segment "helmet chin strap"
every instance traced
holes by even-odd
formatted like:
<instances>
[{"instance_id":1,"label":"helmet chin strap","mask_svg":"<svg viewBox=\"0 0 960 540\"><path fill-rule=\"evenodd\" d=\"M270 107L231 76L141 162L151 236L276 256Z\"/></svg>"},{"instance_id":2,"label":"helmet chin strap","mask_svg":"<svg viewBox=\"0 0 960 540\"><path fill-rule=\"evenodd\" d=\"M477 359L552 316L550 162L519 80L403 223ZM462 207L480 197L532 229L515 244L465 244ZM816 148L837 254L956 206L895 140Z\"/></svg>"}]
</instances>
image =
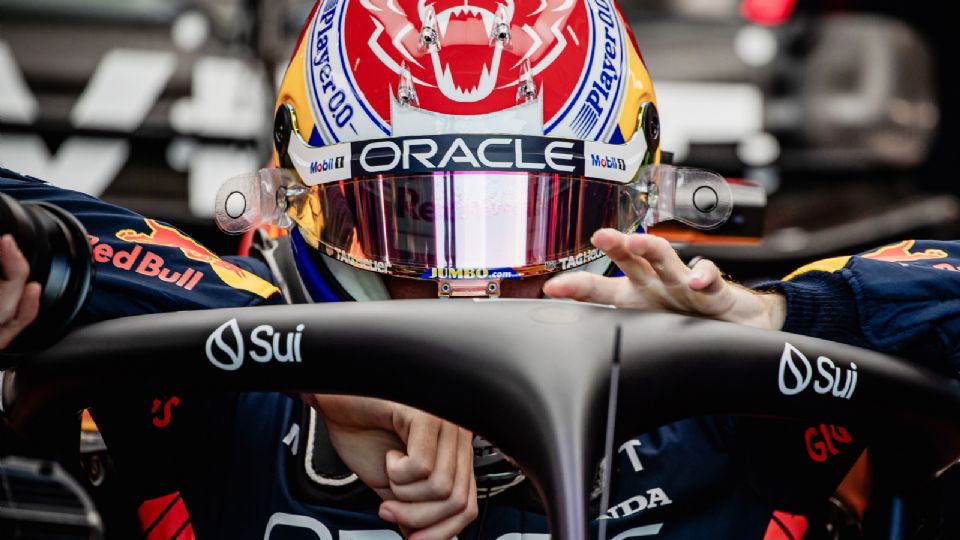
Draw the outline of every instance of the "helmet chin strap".
<instances>
[{"instance_id":1,"label":"helmet chin strap","mask_svg":"<svg viewBox=\"0 0 960 540\"><path fill-rule=\"evenodd\" d=\"M438 296L441 298L464 297L484 297L488 298L500 296L500 279L482 280L440 280L437 282L438 286Z\"/></svg>"}]
</instances>

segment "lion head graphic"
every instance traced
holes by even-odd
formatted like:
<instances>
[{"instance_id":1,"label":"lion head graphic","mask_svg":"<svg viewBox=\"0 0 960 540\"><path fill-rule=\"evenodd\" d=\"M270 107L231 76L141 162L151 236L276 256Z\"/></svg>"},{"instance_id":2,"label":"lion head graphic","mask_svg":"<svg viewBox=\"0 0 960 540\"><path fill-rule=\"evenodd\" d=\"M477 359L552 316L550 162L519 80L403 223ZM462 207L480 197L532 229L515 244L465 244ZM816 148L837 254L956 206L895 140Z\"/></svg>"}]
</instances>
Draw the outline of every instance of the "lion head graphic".
<instances>
[{"instance_id":1,"label":"lion head graphic","mask_svg":"<svg viewBox=\"0 0 960 540\"><path fill-rule=\"evenodd\" d=\"M391 93L384 91L385 86L395 92L403 66L409 69L422 108L445 114L483 114L506 109L517 104L516 88L524 69L528 69L538 87L551 86L543 95L544 114L548 118L561 107L576 85L580 68L584 65L590 38L590 29L587 16L573 17L576 9L585 10L583 3L575 0L355 0L347 6L343 30L351 36L345 42L351 69L361 91L382 118L389 118ZM421 29L425 26L435 28L438 44L426 46L421 42ZM509 41L492 39L495 26L503 24L509 29ZM576 75L570 76L572 65Z\"/></svg>"}]
</instances>

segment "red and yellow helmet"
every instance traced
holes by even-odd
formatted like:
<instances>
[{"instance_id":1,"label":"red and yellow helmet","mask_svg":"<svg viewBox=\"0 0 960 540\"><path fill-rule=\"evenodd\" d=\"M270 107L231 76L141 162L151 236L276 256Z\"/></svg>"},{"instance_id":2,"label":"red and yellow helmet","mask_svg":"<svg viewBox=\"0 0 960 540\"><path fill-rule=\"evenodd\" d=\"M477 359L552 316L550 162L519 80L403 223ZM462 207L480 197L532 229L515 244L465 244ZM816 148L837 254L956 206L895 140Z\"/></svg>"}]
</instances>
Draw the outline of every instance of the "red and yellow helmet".
<instances>
[{"instance_id":1,"label":"red and yellow helmet","mask_svg":"<svg viewBox=\"0 0 960 540\"><path fill-rule=\"evenodd\" d=\"M440 128L465 126L468 121L481 133L507 133L494 122L498 117L525 121L536 116L535 125L523 127L536 135L623 144L638 130L638 116L643 105L657 106L651 80L630 30L614 2L607 0L343 0L320 2L314 10L284 78L277 101L277 110L288 105L299 122L299 134L312 146L394 137L401 133L438 134ZM430 126L407 124L429 118ZM410 109L429 114L403 114ZM408 99L411 109L399 106Z\"/></svg>"},{"instance_id":2,"label":"red and yellow helmet","mask_svg":"<svg viewBox=\"0 0 960 540\"><path fill-rule=\"evenodd\" d=\"M259 184L288 186L296 196L285 212L298 226L293 238L302 273L345 274L340 263L369 272L455 283L461 280L481 283L479 290L494 292L499 281L588 266L603 271L609 263L589 242L594 231L605 226L631 231L667 207L655 202L659 192L681 190L685 176L672 173L664 184L661 176L657 104L651 80L628 25L613 0L322 0L314 7L282 83L276 104L275 159L283 173L273 173ZM708 213L721 220L730 212L720 196Z\"/></svg>"}]
</instances>

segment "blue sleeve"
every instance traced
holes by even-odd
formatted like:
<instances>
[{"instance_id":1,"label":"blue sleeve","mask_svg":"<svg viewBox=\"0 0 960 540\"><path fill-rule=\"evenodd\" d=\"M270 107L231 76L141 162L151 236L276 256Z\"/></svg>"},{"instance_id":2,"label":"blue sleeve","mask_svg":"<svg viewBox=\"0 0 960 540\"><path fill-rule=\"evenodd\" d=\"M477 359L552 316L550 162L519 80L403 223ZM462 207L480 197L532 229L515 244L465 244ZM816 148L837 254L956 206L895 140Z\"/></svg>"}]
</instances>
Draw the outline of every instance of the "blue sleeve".
<instances>
[{"instance_id":1,"label":"blue sleeve","mask_svg":"<svg viewBox=\"0 0 960 540\"><path fill-rule=\"evenodd\" d=\"M816 261L799 269L780 281L762 284L758 288L783 292L787 301L787 315L783 331L812 336L907 357L926 363L929 367L957 376L960 359L960 243L907 240L857 255ZM861 453L871 434L861 425L834 425L810 421L771 421L767 419L737 418L734 422L739 455L746 456L745 474L758 491L773 500L785 503L780 509L803 511L803 501L820 500L832 492Z\"/></svg>"},{"instance_id":2,"label":"blue sleeve","mask_svg":"<svg viewBox=\"0 0 960 540\"><path fill-rule=\"evenodd\" d=\"M0 191L21 201L45 201L59 206L77 217L86 228L91 246L95 271L93 287L78 323L160 312L282 303L281 295L270 279L266 265L252 258L218 256L173 227L83 194L59 188L38 180L0 169ZM179 490L208 469L217 470L218 464L228 452L220 443L230 438L237 395L201 391L175 394L103 396L93 405L93 414L110 449L113 460L136 502Z\"/></svg>"},{"instance_id":3,"label":"blue sleeve","mask_svg":"<svg viewBox=\"0 0 960 540\"><path fill-rule=\"evenodd\" d=\"M125 316L172 311L282 303L282 298L265 265L250 258L226 258L220 257L174 227L80 193L59 188L38 180L0 169L0 191L22 201L43 201L58 205L78 218L87 230L92 249L95 272L94 284L88 302L80 316L80 322L91 322Z\"/></svg>"},{"instance_id":4,"label":"blue sleeve","mask_svg":"<svg viewBox=\"0 0 960 540\"><path fill-rule=\"evenodd\" d=\"M788 314L784 330L833 340L892 354L903 354L916 350L923 350L927 358L934 357L932 367L957 375L960 371L960 242L906 240L854 256L819 261L800 269L781 281L760 286L781 290L787 298Z\"/></svg>"}]
</instances>

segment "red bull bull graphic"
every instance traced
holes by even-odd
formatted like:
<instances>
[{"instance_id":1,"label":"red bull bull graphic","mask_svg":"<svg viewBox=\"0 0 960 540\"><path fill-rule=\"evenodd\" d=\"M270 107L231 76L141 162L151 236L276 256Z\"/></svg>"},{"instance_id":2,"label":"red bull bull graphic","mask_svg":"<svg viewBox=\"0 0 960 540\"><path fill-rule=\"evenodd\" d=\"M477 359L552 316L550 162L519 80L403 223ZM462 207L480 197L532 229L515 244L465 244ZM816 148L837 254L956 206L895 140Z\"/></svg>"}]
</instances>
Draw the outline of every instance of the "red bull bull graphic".
<instances>
[{"instance_id":1,"label":"red bull bull graphic","mask_svg":"<svg viewBox=\"0 0 960 540\"><path fill-rule=\"evenodd\" d=\"M927 260L945 259L949 256L945 251L938 249L928 249L918 252L912 252L915 240L905 240L892 245L882 247L875 251L862 255L863 258L898 263L906 263Z\"/></svg>"},{"instance_id":2,"label":"red bull bull graphic","mask_svg":"<svg viewBox=\"0 0 960 540\"><path fill-rule=\"evenodd\" d=\"M122 241L139 244L131 252L142 249L141 246L155 246L179 249L186 258L209 266L216 275L228 286L267 298L280 291L267 281L224 260L191 238L172 227L150 219L144 219L150 230L149 234L128 229L118 231L115 236ZM172 274L168 270L164 279L163 258L147 250L144 259L137 267L138 273L142 269L150 275L154 275L162 280L172 279ZM197 270L198 276L190 280L191 288L201 279L203 274ZM153 266L145 265L148 256L152 256Z\"/></svg>"}]
</instances>

